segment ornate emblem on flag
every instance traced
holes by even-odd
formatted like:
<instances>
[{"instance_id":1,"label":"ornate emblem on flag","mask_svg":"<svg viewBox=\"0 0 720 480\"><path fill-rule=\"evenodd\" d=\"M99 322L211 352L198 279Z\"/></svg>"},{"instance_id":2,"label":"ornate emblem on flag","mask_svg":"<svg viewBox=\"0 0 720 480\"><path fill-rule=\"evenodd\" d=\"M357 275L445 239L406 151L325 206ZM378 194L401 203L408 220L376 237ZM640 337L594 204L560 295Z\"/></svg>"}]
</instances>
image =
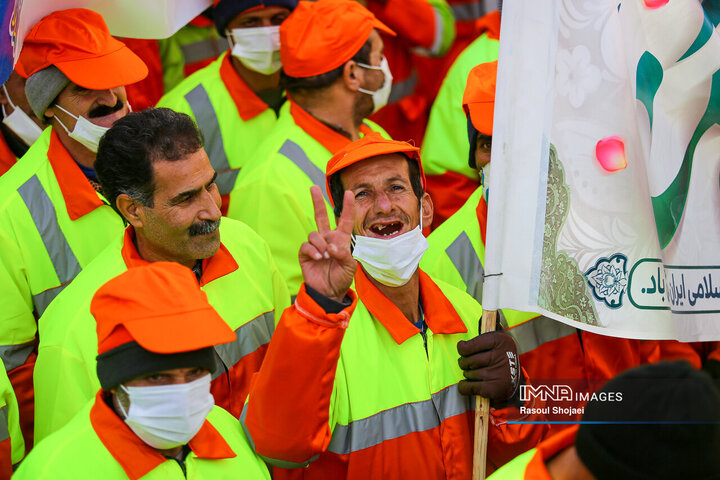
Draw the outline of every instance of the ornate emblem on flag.
<instances>
[{"instance_id":1,"label":"ornate emblem on flag","mask_svg":"<svg viewBox=\"0 0 720 480\"><path fill-rule=\"evenodd\" d=\"M601 258L596 262L595 266L589 269L585 274L588 283L592 290L594 296L597 300L602 301L610 308L619 308L622 306L623 296L627 288L628 280L628 275L626 266L627 262L627 256L620 254L616 254L609 258Z\"/></svg>"}]
</instances>

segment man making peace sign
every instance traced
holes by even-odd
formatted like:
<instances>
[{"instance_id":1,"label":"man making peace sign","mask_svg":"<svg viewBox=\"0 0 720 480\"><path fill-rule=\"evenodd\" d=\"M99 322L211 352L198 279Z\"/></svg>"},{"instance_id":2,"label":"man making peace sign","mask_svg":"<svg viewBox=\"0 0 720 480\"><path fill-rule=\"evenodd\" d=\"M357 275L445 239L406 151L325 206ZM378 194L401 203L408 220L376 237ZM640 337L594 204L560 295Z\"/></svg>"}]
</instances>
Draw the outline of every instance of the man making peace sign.
<instances>
[{"instance_id":1,"label":"man making peace sign","mask_svg":"<svg viewBox=\"0 0 720 480\"><path fill-rule=\"evenodd\" d=\"M521 377L513 340L501 331L478 336L478 321L482 312L480 305L463 291L432 279L416 267L428 244L420 231L432 221L432 201L427 193L417 148L371 134L339 151L327 164L326 181L338 221L336 230L331 230L319 188L311 189L318 231L311 233L298 254L305 282L293 307L286 310L273 336L265 361L257 375L241 420L258 453L276 467L273 478L340 479L469 479L472 466L472 395L488 396L495 408L515 401ZM488 458L491 466L499 466L536 443L545 429L541 426L500 424L496 421L490 426ZM494 419L505 418L507 411L495 410Z\"/></svg>"}]
</instances>

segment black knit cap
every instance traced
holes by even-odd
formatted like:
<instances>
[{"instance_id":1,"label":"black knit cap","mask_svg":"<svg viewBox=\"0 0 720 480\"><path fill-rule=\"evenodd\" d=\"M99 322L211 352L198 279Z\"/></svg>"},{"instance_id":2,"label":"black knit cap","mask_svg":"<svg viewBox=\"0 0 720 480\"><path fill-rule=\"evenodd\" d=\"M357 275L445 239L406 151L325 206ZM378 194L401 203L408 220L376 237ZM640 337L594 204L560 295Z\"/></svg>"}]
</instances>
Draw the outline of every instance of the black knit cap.
<instances>
[{"instance_id":1,"label":"black knit cap","mask_svg":"<svg viewBox=\"0 0 720 480\"><path fill-rule=\"evenodd\" d=\"M575 447L582 462L598 480L720 479L720 393L706 374L693 368L685 360L646 365L632 369L610 380L598 393L602 401L590 401L586 407L575 441Z\"/></svg>"},{"instance_id":2,"label":"black knit cap","mask_svg":"<svg viewBox=\"0 0 720 480\"><path fill-rule=\"evenodd\" d=\"M285 7L292 11L297 6L298 0L220 0L213 8L212 13L212 17L215 23L218 33L224 37L228 23L239 14L254 7L267 7L274 6Z\"/></svg>"},{"instance_id":3,"label":"black knit cap","mask_svg":"<svg viewBox=\"0 0 720 480\"><path fill-rule=\"evenodd\" d=\"M204 368L214 373L217 368L215 351L212 347L208 347L192 351L169 354L160 354L148 351L134 341L123 344L97 356L97 373L102 389L107 392L130 380L163 371L179 368Z\"/></svg>"}]
</instances>

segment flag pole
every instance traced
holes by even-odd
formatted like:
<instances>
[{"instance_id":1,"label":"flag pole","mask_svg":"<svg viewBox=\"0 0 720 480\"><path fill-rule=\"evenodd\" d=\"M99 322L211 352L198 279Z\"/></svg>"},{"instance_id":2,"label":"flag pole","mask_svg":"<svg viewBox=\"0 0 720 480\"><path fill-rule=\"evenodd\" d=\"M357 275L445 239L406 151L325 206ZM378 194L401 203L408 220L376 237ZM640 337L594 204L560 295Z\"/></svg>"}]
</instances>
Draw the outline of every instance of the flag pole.
<instances>
[{"instance_id":1,"label":"flag pole","mask_svg":"<svg viewBox=\"0 0 720 480\"><path fill-rule=\"evenodd\" d=\"M486 465L488 434L488 429L490 405L488 397L475 396L475 421L472 480L484 480L486 477ZM483 310L480 328L480 334L495 331L497 311L493 311Z\"/></svg>"}]
</instances>

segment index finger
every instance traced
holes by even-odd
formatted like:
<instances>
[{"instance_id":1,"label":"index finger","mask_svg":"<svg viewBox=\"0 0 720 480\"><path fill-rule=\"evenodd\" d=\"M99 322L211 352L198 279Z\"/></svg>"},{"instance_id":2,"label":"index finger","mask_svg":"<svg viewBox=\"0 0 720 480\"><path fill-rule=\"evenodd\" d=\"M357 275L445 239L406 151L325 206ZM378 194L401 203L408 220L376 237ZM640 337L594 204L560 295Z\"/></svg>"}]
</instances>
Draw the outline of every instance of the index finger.
<instances>
[{"instance_id":1,"label":"index finger","mask_svg":"<svg viewBox=\"0 0 720 480\"><path fill-rule=\"evenodd\" d=\"M319 233L323 234L329 232L330 228L326 204L321 189L317 185L313 185L310 189L313 203L315 222Z\"/></svg>"},{"instance_id":2,"label":"index finger","mask_svg":"<svg viewBox=\"0 0 720 480\"><path fill-rule=\"evenodd\" d=\"M355 198L353 192L347 189L344 194L343 203L343 209L340 217L337 223L337 230L341 231L351 236L354 224L355 206Z\"/></svg>"}]
</instances>

